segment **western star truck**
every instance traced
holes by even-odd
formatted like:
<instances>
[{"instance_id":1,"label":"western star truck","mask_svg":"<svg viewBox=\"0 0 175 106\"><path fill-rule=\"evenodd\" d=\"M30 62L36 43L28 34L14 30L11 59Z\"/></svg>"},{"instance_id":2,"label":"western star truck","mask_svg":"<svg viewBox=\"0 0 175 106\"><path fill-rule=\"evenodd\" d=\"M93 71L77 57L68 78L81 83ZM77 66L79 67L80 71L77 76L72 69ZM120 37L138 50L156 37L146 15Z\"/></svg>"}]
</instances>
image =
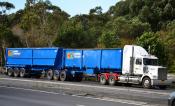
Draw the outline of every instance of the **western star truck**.
<instances>
[{"instance_id":1,"label":"western star truck","mask_svg":"<svg viewBox=\"0 0 175 106\"><path fill-rule=\"evenodd\" d=\"M8 76L23 77L28 76L33 74L38 75L46 76L49 80L54 79L63 81L68 80L72 80L81 81L84 76L96 76L98 80L101 84L107 84L114 85L118 83L135 84L139 84L146 88L150 88L154 86L157 86L164 90L169 83L167 79L167 72L166 67L160 66L158 64L158 58L154 56L149 54L145 49L139 46L133 45L125 45L124 49L119 48L103 49L75 49L53 48L6 48L6 72Z\"/></svg>"}]
</instances>

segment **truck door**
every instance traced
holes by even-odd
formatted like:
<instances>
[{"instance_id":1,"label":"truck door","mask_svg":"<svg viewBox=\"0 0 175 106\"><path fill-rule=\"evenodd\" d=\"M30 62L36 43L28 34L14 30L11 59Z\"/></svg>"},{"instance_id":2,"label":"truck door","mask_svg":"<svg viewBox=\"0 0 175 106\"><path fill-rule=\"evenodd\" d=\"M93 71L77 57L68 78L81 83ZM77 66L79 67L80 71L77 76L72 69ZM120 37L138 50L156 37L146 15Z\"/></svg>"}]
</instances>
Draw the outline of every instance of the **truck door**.
<instances>
[{"instance_id":1,"label":"truck door","mask_svg":"<svg viewBox=\"0 0 175 106\"><path fill-rule=\"evenodd\" d=\"M143 64L142 59L143 58L137 58L136 60L135 58L134 70L134 74L143 74L142 68L143 70L142 66L142 62Z\"/></svg>"}]
</instances>

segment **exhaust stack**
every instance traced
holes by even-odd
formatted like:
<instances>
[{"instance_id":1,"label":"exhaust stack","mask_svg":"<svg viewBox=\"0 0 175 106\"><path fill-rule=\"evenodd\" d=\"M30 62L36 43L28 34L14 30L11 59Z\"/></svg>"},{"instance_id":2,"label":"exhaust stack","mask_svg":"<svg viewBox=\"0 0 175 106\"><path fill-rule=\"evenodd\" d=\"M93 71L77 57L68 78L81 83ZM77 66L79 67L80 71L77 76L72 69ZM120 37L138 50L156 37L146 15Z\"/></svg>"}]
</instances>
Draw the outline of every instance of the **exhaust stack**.
<instances>
[{"instance_id":1,"label":"exhaust stack","mask_svg":"<svg viewBox=\"0 0 175 106\"><path fill-rule=\"evenodd\" d=\"M132 46L132 56L130 58L130 69L129 74L132 75L133 75L134 67L134 46Z\"/></svg>"}]
</instances>

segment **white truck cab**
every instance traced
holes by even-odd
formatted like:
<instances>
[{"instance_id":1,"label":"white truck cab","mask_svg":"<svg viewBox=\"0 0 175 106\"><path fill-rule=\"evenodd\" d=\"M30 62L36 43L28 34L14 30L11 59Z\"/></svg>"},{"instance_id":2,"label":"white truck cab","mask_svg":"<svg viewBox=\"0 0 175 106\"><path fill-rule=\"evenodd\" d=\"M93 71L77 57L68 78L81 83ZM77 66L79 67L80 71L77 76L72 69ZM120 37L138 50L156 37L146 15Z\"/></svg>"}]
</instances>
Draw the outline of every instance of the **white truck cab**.
<instances>
[{"instance_id":1,"label":"white truck cab","mask_svg":"<svg viewBox=\"0 0 175 106\"><path fill-rule=\"evenodd\" d=\"M139 46L131 45L126 45L123 50L123 61L122 72L122 76L119 77L120 81L122 82L142 84L143 87L146 88L150 88L153 86L158 86L162 89L166 88L166 86L170 84L167 80L167 72L166 67L160 66L158 64L158 58L152 55L148 54L148 52L143 48Z\"/></svg>"}]
</instances>

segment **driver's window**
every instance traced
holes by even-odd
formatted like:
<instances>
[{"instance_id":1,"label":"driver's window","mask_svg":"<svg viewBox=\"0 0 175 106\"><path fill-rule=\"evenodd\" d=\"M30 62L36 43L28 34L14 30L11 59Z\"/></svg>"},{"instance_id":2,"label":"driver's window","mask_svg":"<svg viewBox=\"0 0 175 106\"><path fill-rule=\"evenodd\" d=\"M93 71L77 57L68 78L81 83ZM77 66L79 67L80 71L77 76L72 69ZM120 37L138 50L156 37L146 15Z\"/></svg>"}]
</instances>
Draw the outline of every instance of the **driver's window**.
<instances>
[{"instance_id":1,"label":"driver's window","mask_svg":"<svg viewBox=\"0 0 175 106\"><path fill-rule=\"evenodd\" d=\"M136 65L142 65L142 59L136 59Z\"/></svg>"}]
</instances>

